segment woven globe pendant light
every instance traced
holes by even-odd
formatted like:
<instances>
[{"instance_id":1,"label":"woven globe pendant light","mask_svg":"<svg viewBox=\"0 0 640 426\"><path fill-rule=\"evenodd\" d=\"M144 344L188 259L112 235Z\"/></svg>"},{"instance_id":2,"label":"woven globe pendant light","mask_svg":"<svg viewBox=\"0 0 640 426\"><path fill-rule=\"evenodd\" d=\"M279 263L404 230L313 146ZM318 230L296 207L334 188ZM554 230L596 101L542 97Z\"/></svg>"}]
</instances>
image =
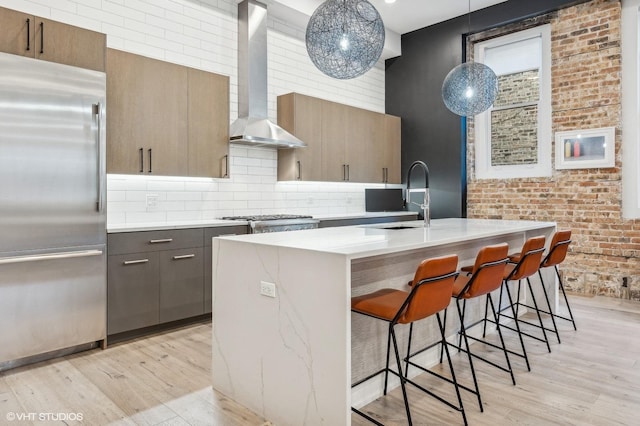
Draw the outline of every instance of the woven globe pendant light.
<instances>
[{"instance_id":1,"label":"woven globe pendant light","mask_svg":"<svg viewBox=\"0 0 640 426\"><path fill-rule=\"evenodd\" d=\"M365 0L327 0L315 10L307 26L306 33L306 46L310 59L319 70L330 77L338 79L351 79L362 75L372 68L380 57L384 46L385 36L385 30L383 22L378 12L372 4Z\"/></svg>"},{"instance_id":2,"label":"woven globe pendant light","mask_svg":"<svg viewBox=\"0 0 640 426\"><path fill-rule=\"evenodd\" d=\"M459 65L450 71L443 82L442 91L443 100L447 108L456 114L462 116L473 116L486 110L492 105L496 98L498 93L498 80L496 75L491 68L481 63L467 62Z\"/></svg>"},{"instance_id":3,"label":"woven globe pendant light","mask_svg":"<svg viewBox=\"0 0 640 426\"><path fill-rule=\"evenodd\" d=\"M490 108L497 96L498 92L498 79L494 71L489 67L481 63L477 63L470 61L461 64L453 68L444 79L442 90L442 98L447 108L454 113L461 116L474 116ZM471 0L468 3L468 32L471 32Z\"/></svg>"}]
</instances>

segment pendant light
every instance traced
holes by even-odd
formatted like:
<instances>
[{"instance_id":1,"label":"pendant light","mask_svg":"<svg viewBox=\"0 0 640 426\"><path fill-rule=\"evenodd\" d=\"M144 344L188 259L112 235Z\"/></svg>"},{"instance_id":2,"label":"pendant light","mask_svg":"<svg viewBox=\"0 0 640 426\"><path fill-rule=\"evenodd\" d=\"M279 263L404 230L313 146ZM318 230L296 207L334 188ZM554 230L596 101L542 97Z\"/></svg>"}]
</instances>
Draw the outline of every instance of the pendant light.
<instances>
[{"instance_id":1,"label":"pendant light","mask_svg":"<svg viewBox=\"0 0 640 426\"><path fill-rule=\"evenodd\" d=\"M461 64L452 69L448 74L444 80L442 88L442 96L446 107L454 113L461 116L473 116L486 110L492 105L496 98L498 93L498 79L494 71L489 67L483 64L470 61ZM468 32L470 32L471 6L469 1L469 27Z\"/></svg>"},{"instance_id":2,"label":"pendant light","mask_svg":"<svg viewBox=\"0 0 640 426\"><path fill-rule=\"evenodd\" d=\"M373 67L380 57L384 46L385 36L385 30L383 22L378 12L373 5L366 0L327 0L316 9L311 17L306 29L306 45L309 56L316 67L325 74L335 79L350 79L360 76Z\"/></svg>"}]
</instances>

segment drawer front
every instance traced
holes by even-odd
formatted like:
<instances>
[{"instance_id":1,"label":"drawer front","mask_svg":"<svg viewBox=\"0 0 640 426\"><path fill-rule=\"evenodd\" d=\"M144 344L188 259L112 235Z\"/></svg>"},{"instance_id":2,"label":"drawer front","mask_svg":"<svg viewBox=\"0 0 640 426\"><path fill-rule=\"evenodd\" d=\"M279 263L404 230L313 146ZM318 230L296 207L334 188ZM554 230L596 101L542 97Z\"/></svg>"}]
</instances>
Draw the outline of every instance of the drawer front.
<instances>
[{"instance_id":1,"label":"drawer front","mask_svg":"<svg viewBox=\"0 0 640 426\"><path fill-rule=\"evenodd\" d=\"M248 233L248 225L238 225L234 226L214 227L205 228L205 237L204 246L212 246L212 238L214 237L226 235L242 235Z\"/></svg>"},{"instance_id":2,"label":"drawer front","mask_svg":"<svg viewBox=\"0 0 640 426\"><path fill-rule=\"evenodd\" d=\"M167 322L204 314L204 281L203 248L188 248L159 253L160 257L160 322Z\"/></svg>"},{"instance_id":3,"label":"drawer front","mask_svg":"<svg viewBox=\"0 0 640 426\"><path fill-rule=\"evenodd\" d=\"M108 255L116 255L132 253L179 249L193 247L202 247L204 231L201 227L194 229L166 230L108 234L107 242Z\"/></svg>"}]
</instances>

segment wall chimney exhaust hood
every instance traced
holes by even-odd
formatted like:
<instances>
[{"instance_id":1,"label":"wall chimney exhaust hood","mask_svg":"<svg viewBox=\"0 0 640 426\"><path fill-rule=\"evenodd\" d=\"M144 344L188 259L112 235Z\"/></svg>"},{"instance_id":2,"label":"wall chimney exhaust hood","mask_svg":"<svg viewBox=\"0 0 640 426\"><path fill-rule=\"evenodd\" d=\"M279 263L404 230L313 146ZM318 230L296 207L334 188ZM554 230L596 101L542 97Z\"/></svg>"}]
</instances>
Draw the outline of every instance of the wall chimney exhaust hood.
<instances>
[{"instance_id":1,"label":"wall chimney exhaust hood","mask_svg":"<svg viewBox=\"0 0 640 426\"><path fill-rule=\"evenodd\" d=\"M267 6L255 0L245 0L238 4L238 112L239 118L230 125L230 142L258 146L284 148L305 147L306 144L285 130L268 120L267 107Z\"/></svg>"}]
</instances>

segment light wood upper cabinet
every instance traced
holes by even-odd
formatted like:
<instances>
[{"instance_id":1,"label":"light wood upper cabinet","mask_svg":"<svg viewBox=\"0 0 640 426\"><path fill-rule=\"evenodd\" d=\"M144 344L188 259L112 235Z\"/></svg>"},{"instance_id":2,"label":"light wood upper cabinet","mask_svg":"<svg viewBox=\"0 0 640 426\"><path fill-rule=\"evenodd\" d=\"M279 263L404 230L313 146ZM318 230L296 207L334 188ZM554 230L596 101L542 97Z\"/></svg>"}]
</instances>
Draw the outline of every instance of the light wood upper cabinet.
<instances>
[{"instance_id":1,"label":"light wood upper cabinet","mask_svg":"<svg viewBox=\"0 0 640 426\"><path fill-rule=\"evenodd\" d=\"M308 144L308 148L278 150L278 180L341 181L377 183L383 182L400 183L400 131L399 118L298 94L293 93L278 97L278 123ZM298 173L299 164L302 164L302 174Z\"/></svg>"},{"instance_id":2,"label":"light wood upper cabinet","mask_svg":"<svg viewBox=\"0 0 640 426\"><path fill-rule=\"evenodd\" d=\"M327 101L322 101L320 114L322 123L322 138L320 142L322 146L323 158L322 156L323 181L328 181L332 182L343 181L347 180L346 139L347 135L345 130L348 122L347 112L350 107L338 103Z\"/></svg>"},{"instance_id":3,"label":"light wood upper cabinet","mask_svg":"<svg viewBox=\"0 0 640 426\"><path fill-rule=\"evenodd\" d=\"M2 28L2 35L0 39L0 51L83 68L101 71L105 70L106 35L103 34L5 8L0 8L0 28Z\"/></svg>"},{"instance_id":4,"label":"light wood upper cabinet","mask_svg":"<svg viewBox=\"0 0 640 426\"><path fill-rule=\"evenodd\" d=\"M295 135L308 146L304 148L282 149L278 150L278 180L288 181L293 180L318 181L322 180L322 159L323 155L321 142L322 136L322 128L320 116L318 113L321 109L321 100L303 95L293 93L278 97L278 125Z\"/></svg>"},{"instance_id":5,"label":"light wood upper cabinet","mask_svg":"<svg viewBox=\"0 0 640 426\"><path fill-rule=\"evenodd\" d=\"M189 68L188 75L188 175L199 177L228 177L229 131L229 77Z\"/></svg>"},{"instance_id":6,"label":"light wood upper cabinet","mask_svg":"<svg viewBox=\"0 0 640 426\"><path fill-rule=\"evenodd\" d=\"M384 152L382 165L386 170L386 182L399 184L402 182L401 173L401 118L393 115L385 115L384 121L385 129L385 135L383 149Z\"/></svg>"},{"instance_id":7,"label":"light wood upper cabinet","mask_svg":"<svg viewBox=\"0 0 640 426\"><path fill-rule=\"evenodd\" d=\"M228 171L229 81L226 77L109 48L107 54L107 172L126 174L148 174L177 176L226 177Z\"/></svg>"},{"instance_id":8,"label":"light wood upper cabinet","mask_svg":"<svg viewBox=\"0 0 640 426\"><path fill-rule=\"evenodd\" d=\"M0 27L2 30L2 36L0 36L0 51L7 53L31 57L35 57L35 16L5 8L0 8Z\"/></svg>"},{"instance_id":9,"label":"light wood upper cabinet","mask_svg":"<svg viewBox=\"0 0 640 426\"><path fill-rule=\"evenodd\" d=\"M187 175L187 69L176 65L108 48L107 59L107 171L111 173L134 174Z\"/></svg>"}]
</instances>

